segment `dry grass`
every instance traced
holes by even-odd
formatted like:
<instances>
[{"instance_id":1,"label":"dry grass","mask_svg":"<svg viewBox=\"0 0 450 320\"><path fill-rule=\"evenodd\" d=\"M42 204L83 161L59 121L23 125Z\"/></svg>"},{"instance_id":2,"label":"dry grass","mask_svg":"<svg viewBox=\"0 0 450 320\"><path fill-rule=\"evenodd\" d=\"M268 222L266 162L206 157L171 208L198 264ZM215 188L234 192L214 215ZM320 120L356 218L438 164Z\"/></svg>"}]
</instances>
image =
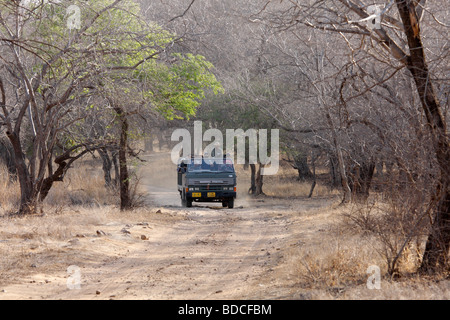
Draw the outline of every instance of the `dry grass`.
<instances>
[{"instance_id":1,"label":"dry grass","mask_svg":"<svg viewBox=\"0 0 450 320\"><path fill-rule=\"evenodd\" d=\"M281 253L283 262L267 277L277 277L273 280L282 283L281 277L285 279L283 286L291 286L291 297L298 299L342 299L347 300L370 299L394 300L403 299L450 299L450 280L441 277L425 278L410 272L413 265L417 266L414 252L406 251L401 266L402 273L397 273L393 278L388 272L388 267L384 253L384 245L378 237L348 224L348 214L356 210L350 206L333 206L325 209L315 210L305 213L298 213L298 217L292 227L293 235L291 245ZM372 266L379 267L381 278L381 289L371 289L366 285L371 274L367 269Z\"/></svg>"},{"instance_id":2,"label":"dry grass","mask_svg":"<svg viewBox=\"0 0 450 320\"><path fill-rule=\"evenodd\" d=\"M14 217L13 213L17 211L20 199L20 190L18 181L10 180L5 167L0 167L0 242L6 245L0 245L0 282L7 282L16 277L32 272L38 264L47 270L57 267L62 268L67 265L67 254L60 244L76 236L77 228L89 225L93 226L106 221L106 213L110 210L114 210L114 195L112 191L105 188L101 170L95 169L83 162L81 165L69 171L64 181L56 183L42 205L42 215L19 217ZM98 210L91 210L94 206Z\"/></svg>"},{"instance_id":3,"label":"dry grass","mask_svg":"<svg viewBox=\"0 0 450 320\"><path fill-rule=\"evenodd\" d=\"M113 190L106 188L100 163L96 167L87 162L82 162L74 168L70 169L65 177L63 182L55 182L43 204L43 208L50 211L54 209L69 206L97 207L117 204L117 190ZM5 168L0 165L0 216L2 215L14 213L18 208L20 200L20 189L18 181L10 179Z\"/></svg>"},{"instance_id":4,"label":"dry grass","mask_svg":"<svg viewBox=\"0 0 450 320\"><path fill-rule=\"evenodd\" d=\"M0 214L5 213L11 212L18 207L20 199L20 191L18 183L15 181L10 180L9 175L7 169L4 165L0 163Z\"/></svg>"},{"instance_id":5,"label":"dry grass","mask_svg":"<svg viewBox=\"0 0 450 320\"><path fill-rule=\"evenodd\" d=\"M74 168L70 169L62 182L56 182L41 207L41 214L21 217L13 215L18 209L20 198L20 190L18 181L10 180L6 168L0 166L0 271L0 283L9 283L26 275L35 272L37 267L40 271L64 270L69 265L82 260L91 259L96 262L99 257L94 248L83 250L73 250L67 247L76 239L96 236L97 228L103 228L113 221L145 221L149 213L153 212L151 208L138 209L128 212L121 212L118 208L118 190L112 190L105 185L101 164L98 160L86 159L76 164Z\"/></svg>"},{"instance_id":6,"label":"dry grass","mask_svg":"<svg viewBox=\"0 0 450 320\"><path fill-rule=\"evenodd\" d=\"M386 216L389 206L380 202L375 207L369 208L349 206L341 207L337 206L293 213L291 230L292 234L291 245L279 251L281 263L264 280L270 283L269 277L274 277L273 281L292 289L291 297L313 299L450 299L450 285L448 280L419 278L411 273L417 265L417 254L413 247L407 247L399 263L401 277L394 279L389 276L385 244L376 235L367 231L372 221L384 221L385 233L390 235L389 239L396 245L402 243L395 233L395 228L388 228L392 223ZM94 237L98 229L106 230L111 223L130 223L152 219L161 219L149 207L127 212L120 212L116 207L117 195L105 188L101 168L84 163L71 170L63 183L57 183L49 195L44 205L44 215L17 218L4 215L17 209L19 197L18 183L9 181L4 168L0 168L0 271L0 284L8 283L38 270L50 273L54 270L65 270L68 265L89 262L98 263L99 259L107 259L112 257L100 256L94 244L80 251L73 249L71 243L82 237ZM297 182L295 170L289 167L281 167L278 175L264 177L264 191L268 196L283 199L298 197L303 199L309 194L310 184ZM142 170L144 183L150 178L154 184L176 189L176 173L174 165L167 159L155 168L147 167ZM380 267L382 278L381 290L369 290L366 284L368 277L367 268L374 265ZM246 197L250 179L250 172L237 165L239 197ZM326 186L318 184L313 197L328 197L337 194ZM117 253L127 249L117 246ZM357 218L358 225L349 217ZM369 224L362 227L364 220ZM401 221L406 230L408 225Z\"/></svg>"},{"instance_id":7,"label":"dry grass","mask_svg":"<svg viewBox=\"0 0 450 320\"><path fill-rule=\"evenodd\" d=\"M13 280L34 271L38 266L44 270L50 271L56 268L61 269L65 268L69 259L62 245L70 239L76 236L78 227L84 225L90 224L94 225L102 220L103 212L96 212L94 216L92 212L80 219L80 211L73 208L62 211L55 211L47 210L48 214L41 216L32 216L12 218L3 217L0 221L0 235L1 241L7 245L0 245L0 268L2 271L0 278L0 282L4 283L8 283Z\"/></svg>"},{"instance_id":8,"label":"dry grass","mask_svg":"<svg viewBox=\"0 0 450 320\"><path fill-rule=\"evenodd\" d=\"M379 255L384 259L384 263L390 276L397 276L403 274L408 274L416 272L421 262L428 232L428 225L429 221L421 210L417 210L417 207L411 207L406 199L399 205L399 200L386 202L372 199L373 200L365 204L356 204L349 207L348 213L343 215L343 222L349 231L364 237L368 237L372 238L372 242L377 244L376 249Z\"/></svg>"},{"instance_id":9,"label":"dry grass","mask_svg":"<svg viewBox=\"0 0 450 320\"><path fill-rule=\"evenodd\" d=\"M96 167L84 163L68 171L68 172L63 182L57 182L51 190L45 202L47 204L51 206L69 205L82 206L100 206L118 203L117 202L115 192L105 187L105 182L100 164Z\"/></svg>"},{"instance_id":10,"label":"dry grass","mask_svg":"<svg viewBox=\"0 0 450 320\"><path fill-rule=\"evenodd\" d=\"M264 176L263 181L263 191L266 196L281 198L303 198L309 195L311 188L311 182L305 182L297 180L297 171L288 165L281 161L278 173L275 175ZM247 192L250 187L250 181L251 173L250 169L244 170L243 165L237 165L236 169L238 177L238 187L242 193L248 194ZM335 195L339 193L339 190L334 190L320 181L318 180L313 192L312 197L322 197Z\"/></svg>"},{"instance_id":11,"label":"dry grass","mask_svg":"<svg viewBox=\"0 0 450 320\"><path fill-rule=\"evenodd\" d=\"M119 241L114 241L113 237L102 237L97 231L103 232L107 234L118 233L126 225L144 222L153 223L179 218L169 214L165 215L157 214L154 208L142 208L122 213L116 206L109 205L96 208L95 209L81 206L59 207L47 207L44 215L0 217L0 271L0 287L19 281L24 281L29 275L38 273L45 274L60 273L65 271L69 265L75 265L96 264L126 253L128 244L127 240Z\"/></svg>"},{"instance_id":12,"label":"dry grass","mask_svg":"<svg viewBox=\"0 0 450 320\"><path fill-rule=\"evenodd\" d=\"M331 207L327 209L314 210L304 214L300 214L295 224L304 232L293 237L294 241L285 254L286 266L290 266L290 275L296 292L302 292L306 290L315 294L308 298L330 298L340 295L348 288L365 283L367 276L366 271L369 265L381 265L382 261L379 256L375 254L368 238L363 238L359 235L351 234L342 226L341 215L348 209L341 207ZM307 230L303 230L305 225L309 226Z\"/></svg>"}]
</instances>

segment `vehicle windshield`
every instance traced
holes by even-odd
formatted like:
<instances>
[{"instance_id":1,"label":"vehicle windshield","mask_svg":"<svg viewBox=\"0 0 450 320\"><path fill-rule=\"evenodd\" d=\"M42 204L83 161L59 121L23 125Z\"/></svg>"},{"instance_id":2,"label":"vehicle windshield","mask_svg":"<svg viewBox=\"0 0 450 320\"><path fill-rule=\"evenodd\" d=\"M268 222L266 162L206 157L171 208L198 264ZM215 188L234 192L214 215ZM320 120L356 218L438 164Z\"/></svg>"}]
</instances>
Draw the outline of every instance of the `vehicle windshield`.
<instances>
[{"instance_id":1,"label":"vehicle windshield","mask_svg":"<svg viewBox=\"0 0 450 320\"><path fill-rule=\"evenodd\" d=\"M204 158L198 159L191 159L187 166L187 170L190 172L234 172L234 168L231 159L218 159L210 158L212 159Z\"/></svg>"}]
</instances>

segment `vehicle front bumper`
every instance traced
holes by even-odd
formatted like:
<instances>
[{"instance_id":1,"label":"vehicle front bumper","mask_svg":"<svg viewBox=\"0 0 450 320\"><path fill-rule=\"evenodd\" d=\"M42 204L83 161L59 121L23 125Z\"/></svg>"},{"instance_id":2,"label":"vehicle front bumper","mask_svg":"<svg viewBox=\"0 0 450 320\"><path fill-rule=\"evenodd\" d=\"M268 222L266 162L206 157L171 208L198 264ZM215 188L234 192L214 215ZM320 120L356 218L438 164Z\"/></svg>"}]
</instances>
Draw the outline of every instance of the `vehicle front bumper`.
<instances>
[{"instance_id":1,"label":"vehicle front bumper","mask_svg":"<svg viewBox=\"0 0 450 320\"><path fill-rule=\"evenodd\" d=\"M206 202L211 201L219 201L226 200L232 198L236 198L236 192L234 191L228 191L223 190L219 191L187 191L186 196L194 201Z\"/></svg>"}]
</instances>

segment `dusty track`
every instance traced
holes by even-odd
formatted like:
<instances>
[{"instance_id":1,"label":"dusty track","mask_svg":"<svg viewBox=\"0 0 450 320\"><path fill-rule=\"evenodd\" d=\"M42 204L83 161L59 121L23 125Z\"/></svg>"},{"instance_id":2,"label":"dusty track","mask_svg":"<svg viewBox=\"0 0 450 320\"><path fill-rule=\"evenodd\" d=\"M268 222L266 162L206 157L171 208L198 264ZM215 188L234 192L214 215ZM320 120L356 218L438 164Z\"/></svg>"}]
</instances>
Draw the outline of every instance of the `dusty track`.
<instances>
[{"instance_id":1,"label":"dusty track","mask_svg":"<svg viewBox=\"0 0 450 320\"><path fill-rule=\"evenodd\" d=\"M280 274L279 266L286 248L292 245L293 226L297 227L300 222L298 213L325 206L330 203L322 199L293 201L262 199L251 200L237 199L236 209L224 209L219 205L195 205L191 208L182 208L175 188L149 178L144 181L154 209L146 221L140 223L131 217L101 223L86 230L87 236L73 239L60 248L60 259L64 262L57 268L50 268L39 273L39 268L17 283L1 288L0 299L211 299L264 299L289 298L290 292L286 284L286 274ZM76 265L80 270L81 284L80 289L68 289L67 284L68 274L66 268L70 265ZM307 225L304 229L306 234L321 226ZM103 231L101 235L94 235L94 229ZM144 233L149 239L140 239Z\"/></svg>"}]
</instances>

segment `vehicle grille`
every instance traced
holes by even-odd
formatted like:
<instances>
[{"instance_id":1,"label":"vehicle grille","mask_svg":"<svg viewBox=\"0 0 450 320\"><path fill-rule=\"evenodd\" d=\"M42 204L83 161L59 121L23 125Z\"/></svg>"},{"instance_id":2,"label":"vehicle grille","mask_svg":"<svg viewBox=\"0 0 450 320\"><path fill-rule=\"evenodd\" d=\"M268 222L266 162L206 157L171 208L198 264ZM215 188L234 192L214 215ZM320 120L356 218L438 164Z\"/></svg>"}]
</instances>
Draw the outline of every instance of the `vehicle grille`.
<instances>
[{"instance_id":1,"label":"vehicle grille","mask_svg":"<svg viewBox=\"0 0 450 320\"><path fill-rule=\"evenodd\" d=\"M208 186L199 186L199 190L202 191L219 191L223 189L223 187L221 186L209 186L209 189Z\"/></svg>"}]
</instances>

